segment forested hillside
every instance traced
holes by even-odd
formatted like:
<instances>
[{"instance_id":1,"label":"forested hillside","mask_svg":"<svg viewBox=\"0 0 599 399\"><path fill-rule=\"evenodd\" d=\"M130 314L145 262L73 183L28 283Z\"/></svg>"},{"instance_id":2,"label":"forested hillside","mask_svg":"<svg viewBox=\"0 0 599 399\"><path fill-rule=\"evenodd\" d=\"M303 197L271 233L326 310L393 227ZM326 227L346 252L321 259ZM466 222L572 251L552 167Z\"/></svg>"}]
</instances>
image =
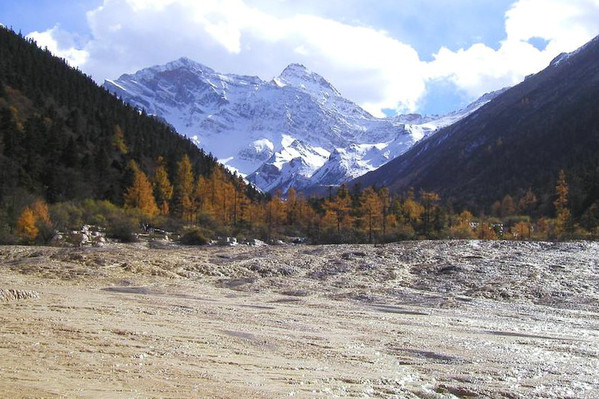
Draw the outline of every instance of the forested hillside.
<instances>
[{"instance_id":1,"label":"forested hillside","mask_svg":"<svg viewBox=\"0 0 599 399\"><path fill-rule=\"evenodd\" d=\"M2 27L0 33L0 171L0 202L20 189L41 196L51 202L82 198L106 199L118 203L122 203L126 179L125 171L129 160L135 160L143 170L152 170L158 156L164 156L169 170L174 171L176 162L187 154L196 170L205 175L210 174L217 164L212 156L206 154L187 139L175 133L172 128L123 103L95 84L91 78L70 67L63 61L40 49L33 43Z\"/></svg>"},{"instance_id":2,"label":"forested hillside","mask_svg":"<svg viewBox=\"0 0 599 399\"><path fill-rule=\"evenodd\" d=\"M587 219L597 224L599 213L599 38L595 38L577 51L559 56L545 69L506 91L468 117L422 141L406 153L377 170L357 179L363 185L386 185L393 192L405 192L410 188L434 191L458 207L466 206L472 210L489 212L492 204L508 195L517 199L523 198L531 189L539 200L536 210L539 215L552 216L554 211L555 186L560 170L564 170L569 184L569 205L575 218Z\"/></svg>"},{"instance_id":3,"label":"forested hillside","mask_svg":"<svg viewBox=\"0 0 599 399\"><path fill-rule=\"evenodd\" d=\"M163 158L167 174L175 176L178 162L186 155L190 160L194 173L200 176L211 176L217 168L220 176L251 196L258 194L245 185L242 180L226 173L211 155L205 153L186 138L177 134L170 126L124 103L105 90L97 86L91 78L67 65L65 61L55 57L49 51L39 49L36 44L5 28L0 28L0 204L5 209L17 209L32 196L39 197L51 203L62 201L87 199L106 200L123 205L125 189L132 183L133 173L128 166L132 160L149 175L157 166L158 156Z\"/></svg>"}]
</instances>

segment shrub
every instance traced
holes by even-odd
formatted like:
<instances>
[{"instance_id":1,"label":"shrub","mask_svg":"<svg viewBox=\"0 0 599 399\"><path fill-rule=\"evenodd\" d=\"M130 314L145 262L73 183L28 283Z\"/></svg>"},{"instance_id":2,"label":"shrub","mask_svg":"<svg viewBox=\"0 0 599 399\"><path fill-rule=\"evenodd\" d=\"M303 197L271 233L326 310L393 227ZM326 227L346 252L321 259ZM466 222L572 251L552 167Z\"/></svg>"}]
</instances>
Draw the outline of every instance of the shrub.
<instances>
[{"instance_id":1,"label":"shrub","mask_svg":"<svg viewBox=\"0 0 599 399\"><path fill-rule=\"evenodd\" d=\"M122 242L135 242L138 240L137 235L139 228L139 221L132 217L123 213L120 214L114 213L108 216L108 224L106 232L108 237L111 238L116 239Z\"/></svg>"},{"instance_id":2,"label":"shrub","mask_svg":"<svg viewBox=\"0 0 599 399\"><path fill-rule=\"evenodd\" d=\"M82 209L73 203L69 202L64 202L60 203L57 203L50 206L50 215L58 230L62 231L75 230L79 230L83 224L82 218L83 214Z\"/></svg>"},{"instance_id":3,"label":"shrub","mask_svg":"<svg viewBox=\"0 0 599 399\"><path fill-rule=\"evenodd\" d=\"M195 227L188 229L184 231L180 238L180 242L185 245L206 245L209 241L206 237L205 232L199 228Z\"/></svg>"}]
</instances>

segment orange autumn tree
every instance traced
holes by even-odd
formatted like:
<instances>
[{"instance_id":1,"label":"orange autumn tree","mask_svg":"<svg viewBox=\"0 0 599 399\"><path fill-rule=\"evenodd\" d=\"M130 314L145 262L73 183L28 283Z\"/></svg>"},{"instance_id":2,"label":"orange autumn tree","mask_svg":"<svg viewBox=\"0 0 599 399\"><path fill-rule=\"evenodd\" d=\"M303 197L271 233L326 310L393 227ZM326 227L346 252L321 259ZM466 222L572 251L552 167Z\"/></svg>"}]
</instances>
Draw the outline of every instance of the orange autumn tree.
<instances>
[{"instance_id":1,"label":"orange autumn tree","mask_svg":"<svg viewBox=\"0 0 599 399\"><path fill-rule=\"evenodd\" d=\"M17 236L26 242L33 242L37 237L39 233L39 230L36 225L36 219L33 211L30 207L26 207L22 212L17 221L16 230L17 228Z\"/></svg>"},{"instance_id":2,"label":"orange autumn tree","mask_svg":"<svg viewBox=\"0 0 599 399\"><path fill-rule=\"evenodd\" d=\"M176 216L189 221L193 221L194 207L193 198L194 180L194 176L191 163L188 156L186 155L178 162L177 172L174 184L173 207L173 211Z\"/></svg>"},{"instance_id":3,"label":"orange autumn tree","mask_svg":"<svg viewBox=\"0 0 599 399\"><path fill-rule=\"evenodd\" d=\"M402 204L401 221L407 223L415 229L418 224L420 223L423 212L424 214L424 209L422 205L417 202L414 198L414 193L412 189L408 190L408 195L406 199Z\"/></svg>"},{"instance_id":4,"label":"orange autumn tree","mask_svg":"<svg viewBox=\"0 0 599 399\"><path fill-rule=\"evenodd\" d=\"M368 234L369 242L374 242L374 234L382 229L384 212L383 211L383 207L384 205L376 191L371 187L367 187L363 192L360 198L360 203L359 212L361 216L363 230Z\"/></svg>"},{"instance_id":5,"label":"orange autumn tree","mask_svg":"<svg viewBox=\"0 0 599 399\"><path fill-rule=\"evenodd\" d=\"M157 160L157 166L154 172L154 187L156 202L160 209L160 214L165 215L169 215L169 203L173 196L173 186L169 180L164 159L161 155Z\"/></svg>"},{"instance_id":6,"label":"orange autumn tree","mask_svg":"<svg viewBox=\"0 0 599 399\"><path fill-rule=\"evenodd\" d=\"M206 178L202 176L198 177L193 192L193 199L196 212L210 214L214 219L227 226L237 225L239 221L247 221L248 202L249 202L243 191L243 186L229 180L225 172L222 168L215 168L211 175Z\"/></svg>"},{"instance_id":7,"label":"orange autumn tree","mask_svg":"<svg viewBox=\"0 0 599 399\"><path fill-rule=\"evenodd\" d=\"M339 189L336 196L330 199L326 200L324 205L325 213L322 222L325 229L333 227L338 235L343 231L351 230L354 219L351 215L352 207L352 202L351 197L346 185L342 184Z\"/></svg>"},{"instance_id":8,"label":"orange autumn tree","mask_svg":"<svg viewBox=\"0 0 599 399\"><path fill-rule=\"evenodd\" d=\"M134 174L133 183L126 191L124 196L125 208L138 208L145 216L154 217L160 212L154 198L152 186L146 175L137 165L132 159L129 163L128 167Z\"/></svg>"},{"instance_id":9,"label":"orange autumn tree","mask_svg":"<svg viewBox=\"0 0 599 399\"><path fill-rule=\"evenodd\" d=\"M38 241L46 242L50 240L54 235L54 225L51 219L49 214L49 210L48 206L45 201L38 199L30 206L34 214L36 222L36 226L39 230L38 237Z\"/></svg>"},{"instance_id":10,"label":"orange autumn tree","mask_svg":"<svg viewBox=\"0 0 599 399\"><path fill-rule=\"evenodd\" d=\"M213 216L212 204L210 200L211 184L207 178L203 176L198 176L193 189L192 197L194 208L196 212L196 219L202 214L208 213Z\"/></svg>"},{"instance_id":11,"label":"orange autumn tree","mask_svg":"<svg viewBox=\"0 0 599 399\"><path fill-rule=\"evenodd\" d=\"M266 204L265 214L267 231L267 239L269 240L273 239L273 236L279 232L279 228L284 224L286 216L286 207L284 202L281 197L281 193L277 191L273 196L271 200Z\"/></svg>"},{"instance_id":12,"label":"orange autumn tree","mask_svg":"<svg viewBox=\"0 0 599 399\"><path fill-rule=\"evenodd\" d=\"M42 199L36 199L31 205L26 207L22 212L17 221L17 234L24 242L32 242L38 239L44 242L50 239L53 235L53 226L49 214L48 206Z\"/></svg>"}]
</instances>

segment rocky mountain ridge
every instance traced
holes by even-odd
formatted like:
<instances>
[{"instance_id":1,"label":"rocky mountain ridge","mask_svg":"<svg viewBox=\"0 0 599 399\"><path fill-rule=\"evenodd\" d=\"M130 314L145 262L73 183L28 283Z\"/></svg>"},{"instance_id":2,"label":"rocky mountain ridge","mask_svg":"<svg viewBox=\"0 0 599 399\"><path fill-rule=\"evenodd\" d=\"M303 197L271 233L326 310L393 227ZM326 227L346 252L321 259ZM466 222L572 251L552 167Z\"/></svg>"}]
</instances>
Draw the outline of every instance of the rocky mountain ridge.
<instances>
[{"instance_id":1,"label":"rocky mountain ridge","mask_svg":"<svg viewBox=\"0 0 599 399\"><path fill-rule=\"evenodd\" d=\"M123 75L115 81L107 80L103 86L129 103L165 120L180 133L194 139L199 146L213 154L221 163L238 172L264 191L301 189L322 185L337 185L377 168L406 151L419 140L435 131L464 117L498 94L492 92L461 111L444 116L401 115L387 118L376 118L356 104L344 98L334 86L321 76L298 64L291 64L277 77L267 82L257 77L218 73L210 68L184 57L167 64L144 69L131 75Z\"/></svg>"}]
</instances>

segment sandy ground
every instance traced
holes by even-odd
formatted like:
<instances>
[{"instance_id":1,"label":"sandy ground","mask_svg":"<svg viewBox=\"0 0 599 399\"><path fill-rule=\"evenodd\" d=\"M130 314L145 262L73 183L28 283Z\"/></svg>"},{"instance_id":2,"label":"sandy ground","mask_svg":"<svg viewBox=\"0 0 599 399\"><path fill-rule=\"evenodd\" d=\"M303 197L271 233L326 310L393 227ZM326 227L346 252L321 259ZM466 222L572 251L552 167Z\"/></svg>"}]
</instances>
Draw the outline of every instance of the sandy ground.
<instances>
[{"instance_id":1,"label":"sandy ground","mask_svg":"<svg viewBox=\"0 0 599 399\"><path fill-rule=\"evenodd\" d=\"M159 243L83 248L0 247L0 398L347 398L599 398L599 244L581 242L560 244L463 241L402 242L381 247L347 246L180 247Z\"/></svg>"}]
</instances>

